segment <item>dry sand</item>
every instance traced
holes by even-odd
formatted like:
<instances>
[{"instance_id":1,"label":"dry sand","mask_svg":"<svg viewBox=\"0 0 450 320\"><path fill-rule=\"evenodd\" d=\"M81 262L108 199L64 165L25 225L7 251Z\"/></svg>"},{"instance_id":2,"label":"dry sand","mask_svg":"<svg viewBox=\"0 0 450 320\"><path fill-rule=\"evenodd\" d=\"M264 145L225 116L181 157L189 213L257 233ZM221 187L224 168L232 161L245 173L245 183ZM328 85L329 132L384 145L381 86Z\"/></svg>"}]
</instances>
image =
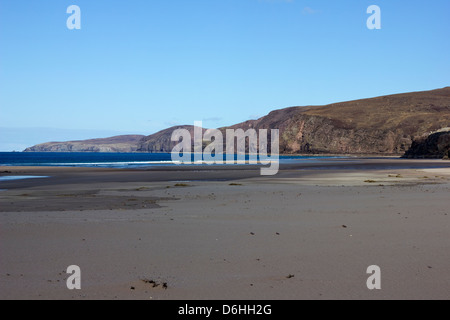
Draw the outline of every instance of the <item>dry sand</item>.
<instances>
[{"instance_id":1,"label":"dry sand","mask_svg":"<svg viewBox=\"0 0 450 320\"><path fill-rule=\"evenodd\" d=\"M450 211L449 207L450 175L450 162L420 160L353 159L328 161L319 164L285 165L276 177L259 177L256 168L226 168L202 167L169 169L125 170L70 168L0 168L1 175L47 175L53 178L1 182L0 196L0 299L443 299L450 299ZM82 290L70 292L66 287L66 267L77 264L82 270ZM366 288L367 268L371 265L381 266L383 289L371 291Z\"/></svg>"}]
</instances>

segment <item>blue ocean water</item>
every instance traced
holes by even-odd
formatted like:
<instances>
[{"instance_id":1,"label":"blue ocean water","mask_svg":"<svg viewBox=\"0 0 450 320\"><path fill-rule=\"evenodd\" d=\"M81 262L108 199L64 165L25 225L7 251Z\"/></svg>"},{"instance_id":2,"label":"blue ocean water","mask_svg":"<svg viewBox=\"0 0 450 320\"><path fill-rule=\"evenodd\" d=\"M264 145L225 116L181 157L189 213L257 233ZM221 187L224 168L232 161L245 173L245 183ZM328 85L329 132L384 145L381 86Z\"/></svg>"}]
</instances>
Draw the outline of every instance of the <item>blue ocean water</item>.
<instances>
[{"instance_id":1,"label":"blue ocean water","mask_svg":"<svg viewBox=\"0 0 450 320\"><path fill-rule=\"evenodd\" d=\"M18 152L0 152L0 166L51 166L86 167L124 168L146 167L153 166L172 166L177 165L172 161L170 153L66 153L34 152L26 153ZM280 156L280 162L303 161L315 161L319 159L335 158L337 157L324 157L292 156Z\"/></svg>"}]
</instances>

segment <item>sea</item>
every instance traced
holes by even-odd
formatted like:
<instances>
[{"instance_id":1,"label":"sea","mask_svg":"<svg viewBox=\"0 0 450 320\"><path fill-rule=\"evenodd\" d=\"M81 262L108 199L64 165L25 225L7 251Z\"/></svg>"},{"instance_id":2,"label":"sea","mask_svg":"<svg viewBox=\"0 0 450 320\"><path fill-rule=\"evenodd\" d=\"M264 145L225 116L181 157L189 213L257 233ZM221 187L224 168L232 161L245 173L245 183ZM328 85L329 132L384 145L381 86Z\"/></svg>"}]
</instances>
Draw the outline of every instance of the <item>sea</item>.
<instances>
[{"instance_id":1,"label":"sea","mask_svg":"<svg viewBox=\"0 0 450 320\"><path fill-rule=\"evenodd\" d=\"M162 166L174 166L178 164L172 160L171 153L78 153L74 152L68 153L55 152L57 153L47 152L0 152L0 166L29 166L70 167L91 167L114 168L132 168ZM340 157L304 156L280 156L280 163L285 163L301 161L304 162L314 162L321 159L331 159ZM200 163L192 163L195 165ZM248 161L248 156L245 157ZM194 160L192 154L192 161Z\"/></svg>"}]
</instances>

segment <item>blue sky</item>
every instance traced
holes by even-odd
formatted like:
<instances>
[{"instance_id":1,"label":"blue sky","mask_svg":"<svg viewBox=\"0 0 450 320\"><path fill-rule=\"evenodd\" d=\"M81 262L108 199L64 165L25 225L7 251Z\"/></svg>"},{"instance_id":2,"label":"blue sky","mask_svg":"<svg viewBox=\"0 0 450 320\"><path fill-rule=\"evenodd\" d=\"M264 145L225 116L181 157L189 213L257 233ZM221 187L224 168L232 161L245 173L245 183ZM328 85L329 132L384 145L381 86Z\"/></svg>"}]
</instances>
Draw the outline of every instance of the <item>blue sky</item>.
<instances>
[{"instance_id":1,"label":"blue sky","mask_svg":"<svg viewBox=\"0 0 450 320\"><path fill-rule=\"evenodd\" d=\"M0 0L0 150L20 150L29 145L50 140L82 139L120 134L150 134L175 124L193 124L194 120L203 120L206 127L219 127L262 116L275 109L300 105L316 105L396 93L434 89L450 85L450 1L358 0L142 0ZM367 7L373 4L380 6L382 15L382 30L370 30L366 27ZM70 30L66 27L67 7L73 4L81 7L81 30Z\"/></svg>"}]
</instances>

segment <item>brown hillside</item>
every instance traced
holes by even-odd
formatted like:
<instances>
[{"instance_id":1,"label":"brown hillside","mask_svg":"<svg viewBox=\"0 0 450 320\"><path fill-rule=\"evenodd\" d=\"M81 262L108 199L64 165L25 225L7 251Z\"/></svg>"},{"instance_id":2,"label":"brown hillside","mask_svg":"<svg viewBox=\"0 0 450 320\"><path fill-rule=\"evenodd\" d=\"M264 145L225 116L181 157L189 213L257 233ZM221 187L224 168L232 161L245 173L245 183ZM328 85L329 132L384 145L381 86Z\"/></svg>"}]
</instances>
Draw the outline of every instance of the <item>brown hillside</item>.
<instances>
[{"instance_id":1,"label":"brown hillside","mask_svg":"<svg viewBox=\"0 0 450 320\"><path fill-rule=\"evenodd\" d=\"M280 153L320 153L343 154L403 154L411 145L414 138L450 125L450 86L443 89L403 94L339 103L323 106L295 107L274 111L259 120L249 121L232 126L232 128L253 128L258 129L280 128Z\"/></svg>"}]
</instances>

